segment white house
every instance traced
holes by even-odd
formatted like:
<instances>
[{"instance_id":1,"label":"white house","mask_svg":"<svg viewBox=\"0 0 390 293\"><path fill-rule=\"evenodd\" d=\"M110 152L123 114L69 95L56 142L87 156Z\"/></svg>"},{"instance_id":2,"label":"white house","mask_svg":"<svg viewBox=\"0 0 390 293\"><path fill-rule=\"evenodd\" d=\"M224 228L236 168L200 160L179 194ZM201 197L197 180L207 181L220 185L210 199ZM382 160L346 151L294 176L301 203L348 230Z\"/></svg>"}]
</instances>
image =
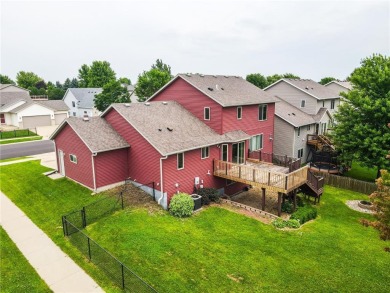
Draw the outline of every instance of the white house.
<instances>
[{"instance_id":1,"label":"white house","mask_svg":"<svg viewBox=\"0 0 390 293\"><path fill-rule=\"evenodd\" d=\"M94 100L96 95L102 92L102 88L68 88L62 100L63 100L69 109L69 116L83 117L86 113L89 117L98 116L101 112L94 107Z\"/></svg>"}]
</instances>

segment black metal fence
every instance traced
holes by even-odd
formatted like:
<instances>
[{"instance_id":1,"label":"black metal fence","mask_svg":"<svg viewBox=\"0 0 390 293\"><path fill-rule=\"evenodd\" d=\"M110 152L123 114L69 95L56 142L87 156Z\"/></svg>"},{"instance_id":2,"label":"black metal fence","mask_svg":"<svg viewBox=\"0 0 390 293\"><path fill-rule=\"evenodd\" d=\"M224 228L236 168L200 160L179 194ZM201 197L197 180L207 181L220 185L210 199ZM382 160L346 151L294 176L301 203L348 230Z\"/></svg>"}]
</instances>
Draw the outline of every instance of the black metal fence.
<instances>
[{"instance_id":1,"label":"black metal fence","mask_svg":"<svg viewBox=\"0 0 390 293\"><path fill-rule=\"evenodd\" d=\"M8 131L0 131L0 139L4 139L20 137L24 137L35 136L37 135L37 131L36 128L32 128L28 129L19 129Z\"/></svg>"},{"instance_id":2,"label":"black metal fence","mask_svg":"<svg viewBox=\"0 0 390 293\"><path fill-rule=\"evenodd\" d=\"M89 237L81 230L90 224L102 217L110 214L117 210L125 208L122 191L117 199L113 198L105 198L83 207L81 210L70 213L62 217L63 230L64 234L70 241L74 245L93 263L103 271L114 283L125 291L134 292L158 292L116 258Z\"/></svg>"}]
</instances>

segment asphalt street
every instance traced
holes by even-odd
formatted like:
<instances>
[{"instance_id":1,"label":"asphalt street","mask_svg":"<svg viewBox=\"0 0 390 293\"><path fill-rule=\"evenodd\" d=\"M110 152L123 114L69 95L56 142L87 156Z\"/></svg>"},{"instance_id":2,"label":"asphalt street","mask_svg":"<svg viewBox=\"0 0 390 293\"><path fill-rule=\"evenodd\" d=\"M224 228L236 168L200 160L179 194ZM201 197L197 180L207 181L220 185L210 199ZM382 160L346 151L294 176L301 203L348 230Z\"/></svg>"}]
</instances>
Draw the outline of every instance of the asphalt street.
<instances>
[{"instance_id":1,"label":"asphalt street","mask_svg":"<svg viewBox=\"0 0 390 293\"><path fill-rule=\"evenodd\" d=\"M0 159L5 159L24 156L34 155L51 152L54 152L54 143L49 140L44 140L40 141L36 141L30 142L20 143L5 145L0 145Z\"/></svg>"}]
</instances>

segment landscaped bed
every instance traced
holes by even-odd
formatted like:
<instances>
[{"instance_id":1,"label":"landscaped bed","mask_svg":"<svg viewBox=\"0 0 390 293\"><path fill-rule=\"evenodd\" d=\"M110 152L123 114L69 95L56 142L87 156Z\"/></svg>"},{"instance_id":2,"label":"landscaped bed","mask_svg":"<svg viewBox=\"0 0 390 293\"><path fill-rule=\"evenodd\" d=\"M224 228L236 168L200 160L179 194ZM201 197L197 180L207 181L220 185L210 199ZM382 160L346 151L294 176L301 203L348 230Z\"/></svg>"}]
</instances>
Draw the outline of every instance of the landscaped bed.
<instances>
[{"instance_id":1,"label":"landscaped bed","mask_svg":"<svg viewBox=\"0 0 390 293\"><path fill-rule=\"evenodd\" d=\"M181 219L175 218L148 201L146 209L140 200L138 205L103 218L87 227L87 233L95 240L160 292L259 292L282 291L307 292L313 291L378 292L387 292L390 276L388 268L390 254L382 249L388 244L380 240L376 229L363 227L358 220L363 217L370 220L371 216L351 210L345 204L346 200L368 199L365 195L327 186L318 209L318 217L296 230L283 231L253 219L216 206L206 208L189 218ZM52 180L41 175L48 168L40 167L36 161L1 167L1 188L13 201L65 251L96 279L105 290L113 290L108 279L93 266L84 261L80 254L62 235L60 215L79 208L99 198L89 191L66 179Z\"/></svg>"}]
</instances>

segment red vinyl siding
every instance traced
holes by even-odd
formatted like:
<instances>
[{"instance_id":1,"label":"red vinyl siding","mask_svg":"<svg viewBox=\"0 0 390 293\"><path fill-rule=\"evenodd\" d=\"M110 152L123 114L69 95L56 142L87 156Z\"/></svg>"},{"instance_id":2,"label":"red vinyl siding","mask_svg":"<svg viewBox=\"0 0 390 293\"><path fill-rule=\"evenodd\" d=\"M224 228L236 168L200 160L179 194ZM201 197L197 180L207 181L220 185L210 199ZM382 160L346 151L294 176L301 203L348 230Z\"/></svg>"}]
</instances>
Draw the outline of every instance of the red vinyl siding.
<instances>
[{"instance_id":1,"label":"red vinyl siding","mask_svg":"<svg viewBox=\"0 0 390 293\"><path fill-rule=\"evenodd\" d=\"M58 154L58 150L62 150L64 153L64 157L65 175L70 178L87 186L92 189L94 188L92 167L91 152L79 137L73 130L69 125L66 125L56 137L55 142L57 150L57 156ZM71 162L69 157L70 153L77 156L77 164Z\"/></svg>"},{"instance_id":2,"label":"red vinyl siding","mask_svg":"<svg viewBox=\"0 0 390 293\"><path fill-rule=\"evenodd\" d=\"M177 191L184 192L189 194L193 193L195 177L199 177L200 181L203 180L203 186L210 188L221 188L225 186L225 180L217 177L213 176L213 158L220 158L220 149L215 146L210 146L209 158L201 159L201 150L199 149L189 151L184 153L184 169L177 170L177 155L172 155L163 161L164 186L164 190L168 195L168 205L171 198ZM180 184L178 188L174 187L176 183ZM210 171L210 175L206 174Z\"/></svg>"},{"instance_id":3,"label":"red vinyl siding","mask_svg":"<svg viewBox=\"0 0 390 293\"><path fill-rule=\"evenodd\" d=\"M96 179L96 184L97 188L108 185L116 183L123 181L127 178L128 170L128 162L127 158L128 152L128 147L123 149L113 150L111 151L99 153L94 158L95 173Z\"/></svg>"},{"instance_id":4,"label":"red vinyl siding","mask_svg":"<svg viewBox=\"0 0 390 293\"><path fill-rule=\"evenodd\" d=\"M130 144L130 148L128 150L128 176L132 180L144 184L152 182L159 183L160 181L160 161L161 156L155 148L150 145L148 141L137 132L116 110L113 109L108 113L104 117L109 124ZM155 189L160 189L159 187Z\"/></svg>"},{"instance_id":5,"label":"red vinyl siding","mask_svg":"<svg viewBox=\"0 0 390 293\"><path fill-rule=\"evenodd\" d=\"M213 100L179 77L175 81L156 96L151 101L176 101L200 120L210 127L215 131L220 134L222 134L222 106ZM204 120L204 107L210 107L210 120Z\"/></svg>"}]
</instances>

